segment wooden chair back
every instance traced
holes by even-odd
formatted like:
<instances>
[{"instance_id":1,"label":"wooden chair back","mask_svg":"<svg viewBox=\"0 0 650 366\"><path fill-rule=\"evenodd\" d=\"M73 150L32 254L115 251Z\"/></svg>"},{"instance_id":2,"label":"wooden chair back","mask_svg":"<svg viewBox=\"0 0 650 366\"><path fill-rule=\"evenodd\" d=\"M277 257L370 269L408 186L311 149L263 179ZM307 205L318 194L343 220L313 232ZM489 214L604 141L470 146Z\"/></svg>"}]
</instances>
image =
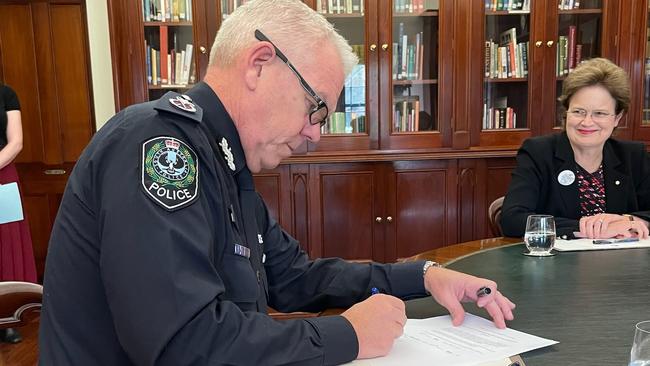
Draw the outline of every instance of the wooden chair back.
<instances>
[{"instance_id":1,"label":"wooden chair back","mask_svg":"<svg viewBox=\"0 0 650 366\"><path fill-rule=\"evenodd\" d=\"M499 237L503 236L501 227L500 222L502 207L504 199L504 196L501 196L493 201L490 205L488 209L488 214L490 229L494 237Z\"/></svg>"},{"instance_id":2,"label":"wooden chair back","mask_svg":"<svg viewBox=\"0 0 650 366\"><path fill-rule=\"evenodd\" d=\"M36 313L40 314L42 302L43 287L38 284L14 281L6 281L0 282L0 329L19 327L26 324Z\"/></svg>"}]
</instances>

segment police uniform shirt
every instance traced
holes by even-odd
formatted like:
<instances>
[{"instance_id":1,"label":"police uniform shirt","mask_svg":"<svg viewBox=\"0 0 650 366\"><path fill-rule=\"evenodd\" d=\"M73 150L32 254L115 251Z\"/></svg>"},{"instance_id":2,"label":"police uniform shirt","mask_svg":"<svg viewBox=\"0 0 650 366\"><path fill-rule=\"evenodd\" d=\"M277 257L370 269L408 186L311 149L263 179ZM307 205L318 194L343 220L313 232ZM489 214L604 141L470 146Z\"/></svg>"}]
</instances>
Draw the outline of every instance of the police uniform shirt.
<instances>
[{"instance_id":1,"label":"police uniform shirt","mask_svg":"<svg viewBox=\"0 0 650 366\"><path fill-rule=\"evenodd\" d=\"M331 307L348 307L368 297L372 286L404 299L424 296L421 262L387 265L350 263L336 259L309 260L298 244L269 215L268 210L254 188L235 126L217 96L207 84L201 83L184 96L170 92L157 101L128 107L116 115L97 133L76 164L68 182L52 233L46 265L40 336L40 365L202 365L225 364L256 365L298 364L328 365L348 362L358 355L358 341L350 322L340 316L275 321L266 314L267 304L281 311L318 311Z\"/></svg>"}]
</instances>

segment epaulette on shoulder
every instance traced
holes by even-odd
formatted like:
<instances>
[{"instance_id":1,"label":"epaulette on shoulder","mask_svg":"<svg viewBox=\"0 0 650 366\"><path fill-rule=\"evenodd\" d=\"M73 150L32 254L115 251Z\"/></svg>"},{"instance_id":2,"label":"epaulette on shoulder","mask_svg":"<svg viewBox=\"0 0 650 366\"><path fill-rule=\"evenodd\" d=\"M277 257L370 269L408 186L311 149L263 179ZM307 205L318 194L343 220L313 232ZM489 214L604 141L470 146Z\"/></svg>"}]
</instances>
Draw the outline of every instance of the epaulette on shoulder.
<instances>
[{"instance_id":1,"label":"epaulette on shoulder","mask_svg":"<svg viewBox=\"0 0 650 366\"><path fill-rule=\"evenodd\" d=\"M159 111L176 114L193 120L197 122L201 122L203 112L201 107L193 103L192 99L189 96L172 91L168 92L157 101L155 102L154 109Z\"/></svg>"}]
</instances>

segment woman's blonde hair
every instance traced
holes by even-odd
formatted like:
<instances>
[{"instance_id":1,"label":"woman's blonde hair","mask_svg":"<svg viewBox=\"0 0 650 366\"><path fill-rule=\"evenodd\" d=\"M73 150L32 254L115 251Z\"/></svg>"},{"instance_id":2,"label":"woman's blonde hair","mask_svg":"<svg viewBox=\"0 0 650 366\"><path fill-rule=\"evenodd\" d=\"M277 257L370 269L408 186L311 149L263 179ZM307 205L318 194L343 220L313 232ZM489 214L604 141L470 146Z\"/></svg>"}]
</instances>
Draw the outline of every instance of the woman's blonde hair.
<instances>
[{"instance_id":1,"label":"woman's blonde hair","mask_svg":"<svg viewBox=\"0 0 650 366\"><path fill-rule=\"evenodd\" d=\"M582 88L595 85L599 85L605 88L616 102L615 112L617 115L628 110L630 102L630 82L627 74L623 69L607 59L603 58L593 58L579 64L566 78L563 83L562 94L558 99L565 112L568 108L572 96Z\"/></svg>"}]
</instances>

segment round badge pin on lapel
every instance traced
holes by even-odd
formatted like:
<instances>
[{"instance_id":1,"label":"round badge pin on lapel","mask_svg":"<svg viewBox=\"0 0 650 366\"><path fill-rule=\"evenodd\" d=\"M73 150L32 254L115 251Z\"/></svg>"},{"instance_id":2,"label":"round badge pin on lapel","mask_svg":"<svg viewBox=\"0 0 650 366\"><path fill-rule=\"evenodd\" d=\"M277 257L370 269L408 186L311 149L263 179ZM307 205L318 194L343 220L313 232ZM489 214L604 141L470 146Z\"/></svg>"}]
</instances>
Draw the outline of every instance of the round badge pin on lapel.
<instances>
[{"instance_id":1,"label":"round badge pin on lapel","mask_svg":"<svg viewBox=\"0 0 650 366\"><path fill-rule=\"evenodd\" d=\"M562 170L558 175L557 179L560 184L564 186L568 186L572 184L575 180L575 174L573 171L569 170Z\"/></svg>"}]
</instances>

